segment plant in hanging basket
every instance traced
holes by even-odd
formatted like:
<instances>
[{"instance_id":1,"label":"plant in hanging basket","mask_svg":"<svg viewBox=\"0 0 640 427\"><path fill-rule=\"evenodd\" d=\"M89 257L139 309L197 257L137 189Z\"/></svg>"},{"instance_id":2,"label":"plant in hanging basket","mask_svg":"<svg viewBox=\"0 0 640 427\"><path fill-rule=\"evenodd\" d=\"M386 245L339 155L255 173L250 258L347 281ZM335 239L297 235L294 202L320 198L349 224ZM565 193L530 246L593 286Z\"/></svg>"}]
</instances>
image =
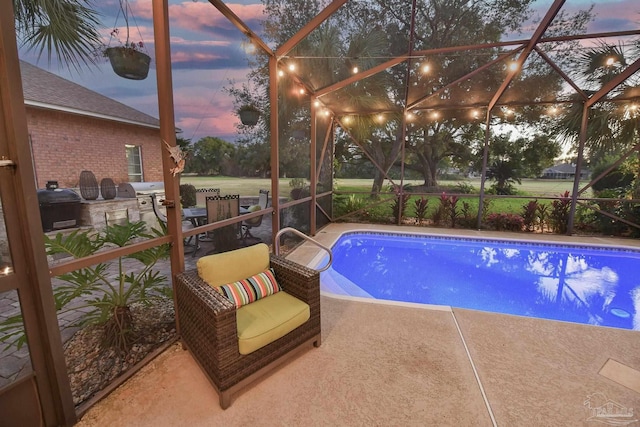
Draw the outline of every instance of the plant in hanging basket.
<instances>
[{"instance_id":1,"label":"plant in hanging basket","mask_svg":"<svg viewBox=\"0 0 640 427\"><path fill-rule=\"evenodd\" d=\"M238 114L243 124L249 126L255 126L257 123L260 115L260 111L255 106L251 104L241 106L238 110Z\"/></svg>"},{"instance_id":2,"label":"plant in hanging basket","mask_svg":"<svg viewBox=\"0 0 640 427\"><path fill-rule=\"evenodd\" d=\"M124 78L135 80L142 80L146 78L148 74L151 57L141 50L144 48L143 42L134 42L128 40L120 46L112 47L108 47L104 50L104 54L109 60L113 70L116 74ZM111 36L118 35L118 30L114 29Z\"/></svg>"}]
</instances>

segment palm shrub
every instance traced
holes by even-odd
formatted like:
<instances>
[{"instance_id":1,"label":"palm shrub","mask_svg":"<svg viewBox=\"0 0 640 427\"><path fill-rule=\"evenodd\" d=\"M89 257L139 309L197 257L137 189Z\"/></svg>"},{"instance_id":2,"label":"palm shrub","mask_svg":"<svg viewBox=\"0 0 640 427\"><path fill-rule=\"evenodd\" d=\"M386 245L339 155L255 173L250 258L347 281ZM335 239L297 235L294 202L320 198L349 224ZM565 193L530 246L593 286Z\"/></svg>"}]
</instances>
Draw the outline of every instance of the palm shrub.
<instances>
[{"instance_id":1,"label":"palm shrub","mask_svg":"<svg viewBox=\"0 0 640 427\"><path fill-rule=\"evenodd\" d=\"M477 211L472 210L471 204L463 200L462 205L460 210L459 221L460 225L466 228L475 228L476 222Z\"/></svg>"},{"instance_id":2,"label":"palm shrub","mask_svg":"<svg viewBox=\"0 0 640 427\"><path fill-rule=\"evenodd\" d=\"M449 214L450 224L452 228L455 228L457 219L458 219L459 213L457 207L458 200L457 196L450 196L449 199L449 203L448 201L449 208L448 210Z\"/></svg>"},{"instance_id":3,"label":"palm shrub","mask_svg":"<svg viewBox=\"0 0 640 427\"><path fill-rule=\"evenodd\" d=\"M537 215L541 231L542 232L544 232L545 226L547 222L549 205L548 205L544 203L539 203L536 207L536 215Z\"/></svg>"},{"instance_id":4,"label":"palm shrub","mask_svg":"<svg viewBox=\"0 0 640 427\"><path fill-rule=\"evenodd\" d=\"M534 231L538 216L538 199L530 201L526 204L522 206L523 210L522 215L524 226L525 231L532 232Z\"/></svg>"},{"instance_id":5,"label":"palm shrub","mask_svg":"<svg viewBox=\"0 0 640 427\"><path fill-rule=\"evenodd\" d=\"M419 224L426 218L428 206L428 199L423 196L419 197L421 198L415 200L414 202L415 206L415 214Z\"/></svg>"},{"instance_id":6,"label":"palm shrub","mask_svg":"<svg viewBox=\"0 0 640 427\"><path fill-rule=\"evenodd\" d=\"M550 213L549 218L553 232L559 234L563 234L567 232L568 228L568 223L571 200L569 191L565 191L564 195L560 195L559 199L552 201L552 209Z\"/></svg>"},{"instance_id":7,"label":"palm shrub","mask_svg":"<svg viewBox=\"0 0 640 427\"><path fill-rule=\"evenodd\" d=\"M150 305L154 300L169 297L172 290L167 286L167 277L154 270L157 262L169 256L169 245L165 244L128 255L119 257L114 261L101 263L57 276L63 283L52 290L58 315L74 310L88 309L72 326L104 325L103 345L121 351L127 351L137 338L134 334L132 326L131 305L135 303ZM152 238L166 235L166 230L153 229L147 233L145 221L136 221L121 225L115 224L107 226L105 232L94 234L90 231L77 230L65 236L62 232L51 238L45 235L45 248L48 255L68 254L76 259L87 257L106 247L124 247L142 238ZM0 330L11 331L1 340L21 347L25 341L22 319L17 316L0 323ZM141 268L128 272L126 260L136 260ZM109 270L114 263L116 267L115 278Z\"/></svg>"},{"instance_id":8,"label":"palm shrub","mask_svg":"<svg viewBox=\"0 0 640 427\"><path fill-rule=\"evenodd\" d=\"M398 194L395 198L393 203L391 207L392 207L392 214L394 219L396 219L400 216L401 220L404 217L410 195L406 194L401 194L403 195Z\"/></svg>"}]
</instances>

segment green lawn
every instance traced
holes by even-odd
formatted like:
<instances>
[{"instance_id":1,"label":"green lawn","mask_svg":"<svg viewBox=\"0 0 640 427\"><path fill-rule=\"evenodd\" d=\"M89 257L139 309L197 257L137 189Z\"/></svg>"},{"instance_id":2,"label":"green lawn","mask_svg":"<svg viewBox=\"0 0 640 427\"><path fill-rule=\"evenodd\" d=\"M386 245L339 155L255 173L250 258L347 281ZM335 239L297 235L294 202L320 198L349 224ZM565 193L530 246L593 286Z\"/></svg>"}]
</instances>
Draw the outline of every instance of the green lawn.
<instances>
[{"instance_id":1,"label":"green lawn","mask_svg":"<svg viewBox=\"0 0 640 427\"><path fill-rule=\"evenodd\" d=\"M257 195L260 189L271 189L271 180L267 178L250 178L220 177L182 176L181 183L191 183L197 188L220 188L222 194L239 194L243 196L250 196ZM522 180L522 185L515 185L521 194L533 196L557 196L566 191L572 192L573 180ZM370 191L372 184L372 179L336 179L337 191ZM479 178L472 180L445 180L439 181L439 185L453 188L460 182L468 183L478 190L480 186ZM292 188L289 186L290 178L280 178L279 187L281 196L287 196ZM404 184L421 185L423 181L409 180ZM385 187L389 185L389 181L385 181ZM589 190L586 195L590 195Z\"/></svg>"}]
</instances>

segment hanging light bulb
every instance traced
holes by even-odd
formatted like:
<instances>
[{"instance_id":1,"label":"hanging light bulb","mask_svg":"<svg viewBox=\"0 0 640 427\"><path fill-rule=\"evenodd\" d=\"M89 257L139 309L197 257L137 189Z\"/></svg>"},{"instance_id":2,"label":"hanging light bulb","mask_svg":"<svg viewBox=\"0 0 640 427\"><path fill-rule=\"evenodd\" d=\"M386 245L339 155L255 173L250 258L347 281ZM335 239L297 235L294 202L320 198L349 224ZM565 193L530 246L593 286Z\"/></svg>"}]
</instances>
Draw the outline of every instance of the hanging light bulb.
<instances>
[{"instance_id":1,"label":"hanging light bulb","mask_svg":"<svg viewBox=\"0 0 640 427\"><path fill-rule=\"evenodd\" d=\"M318 107L322 104L321 103L320 101L316 99L313 103L314 107Z\"/></svg>"},{"instance_id":2,"label":"hanging light bulb","mask_svg":"<svg viewBox=\"0 0 640 427\"><path fill-rule=\"evenodd\" d=\"M426 74L430 72L430 66L428 63L424 63L421 68L423 73Z\"/></svg>"},{"instance_id":3,"label":"hanging light bulb","mask_svg":"<svg viewBox=\"0 0 640 427\"><path fill-rule=\"evenodd\" d=\"M355 65L354 67L353 65L352 72L353 74L357 74L359 71L359 69L357 65Z\"/></svg>"},{"instance_id":4,"label":"hanging light bulb","mask_svg":"<svg viewBox=\"0 0 640 427\"><path fill-rule=\"evenodd\" d=\"M471 114L472 118L477 119L479 118L480 114L481 113L477 110L472 110Z\"/></svg>"},{"instance_id":5,"label":"hanging light bulb","mask_svg":"<svg viewBox=\"0 0 640 427\"><path fill-rule=\"evenodd\" d=\"M284 76L284 71L282 70L278 70L278 77L280 77Z\"/></svg>"},{"instance_id":6,"label":"hanging light bulb","mask_svg":"<svg viewBox=\"0 0 640 427\"><path fill-rule=\"evenodd\" d=\"M508 66L509 70L512 71L517 71L519 68L519 66L517 62L515 61L511 61Z\"/></svg>"},{"instance_id":7,"label":"hanging light bulb","mask_svg":"<svg viewBox=\"0 0 640 427\"><path fill-rule=\"evenodd\" d=\"M291 72L295 71L296 67L294 63L290 63L288 66L289 71Z\"/></svg>"},{"instance_id":8,"label":"hanging light bulb","mask_svg":"<svg viewBox=\"0 0 640 427\"><path fill-rule=\"evenodd\" d=\"M439 112L435 111L434 110L431 114L431 118L435 120L437 120L440 116Z\"/></svg>"},{"instance_id":9,"label":"hanging light bulb","mask_svg":"<svg viewBox=\"0 0 640 427\"><path fill-rule=\"evenodd\" d=\"M385 119L384 120L384 115L382 114L378 114L376 118L376 120L380 123L384 123Z\"/></svg>"},{"instance_id":10,"label":"hanging light bulb","mask_svg":"<svg viewBox=\"0 0 640 427\"><path fill-rule=\"evenodd\" d=\"M305 89L301 87L299 90L299 94L302 95L304 95L306 93Z\"/></svg>"},{"instance_id":11,"label":"hanging light bulb","mask_svg":"<svg viewBox=\"0 0 640 427\"><path fill-rule=\"evenodd\" d=\"M415 116L414 115L412 112L407 111L405 116L406 116L407 121L409 121L413 120Z\"/></svg>"},{"instance_id":12,"label":"hanging light bulb","mask_svg":"<svg viewBox=\"0 0 640 427\"><path fill-rule=\"evenodd\" d=\"M605 63L607 66L611 66L614 65L615 61L615 58L612 56L611 56L607 58Z\"/></svg>"},{"instance_id":13,"label":"hanging light bulb","mask_svg":"<svg viewBox=\"0 0 640 427\"><path fill-rule=\"evenodd\" d=\"M348 124L352 122L352 117L350 116L344 116L343 121L346 124Z\"/></svg>"}]
</instances>

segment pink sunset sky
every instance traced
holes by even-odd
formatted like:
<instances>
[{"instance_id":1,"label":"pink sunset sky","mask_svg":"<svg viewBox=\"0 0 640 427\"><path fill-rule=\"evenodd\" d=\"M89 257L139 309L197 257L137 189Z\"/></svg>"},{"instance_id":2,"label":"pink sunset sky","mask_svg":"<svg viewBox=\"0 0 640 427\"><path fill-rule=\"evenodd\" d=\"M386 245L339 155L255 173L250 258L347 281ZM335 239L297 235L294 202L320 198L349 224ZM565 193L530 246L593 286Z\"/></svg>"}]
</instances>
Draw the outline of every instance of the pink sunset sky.
<instances>
[{"instance_id":1,"label":"pink sunset sky","mask_svg":"<svg viewBox=\"0 0 640 427\"><path fill-rule=\"evenodd\" d=\"M246 75L248 71L247 54L243 49L244 36L206 0L187 1L169 0L169 7L174 105L176 126L183 131L181 136L194 141L206 136L213 136L232 141L236 138L239 121L234 111L233 100L222 90L232 85L246 83ZM134 41L142 40L152 60L152 66L148 78L142 81L127 80L116 76L107 61L79 73L75 71L71 72L54 61L49 65L45 57L38 60L32 53L21 50L22 59L153 116L158 118L157 93L154 63L154 50L151 0L136 0L129 2L135 20L130 18L131 37ZM596 19L589 25L588 33L640 29L640 5L637 0L601 1L568 0L563 7L569 12L587 8L594 4ZM122 15L116 20L119 9L119 1L109 0L95 3L95 7L101 14L105 42L109 41L111 30L119 26L121 39L125 33ZM226 4L255 32L261 35L261 22L263 18L263 5L249 0ZM551 1L533 2L534 19L543 16ZM530 35L524 31L517 39ZM118 45L117 41L112 41L110 45Z\"/></svg>"}]
</instances>

